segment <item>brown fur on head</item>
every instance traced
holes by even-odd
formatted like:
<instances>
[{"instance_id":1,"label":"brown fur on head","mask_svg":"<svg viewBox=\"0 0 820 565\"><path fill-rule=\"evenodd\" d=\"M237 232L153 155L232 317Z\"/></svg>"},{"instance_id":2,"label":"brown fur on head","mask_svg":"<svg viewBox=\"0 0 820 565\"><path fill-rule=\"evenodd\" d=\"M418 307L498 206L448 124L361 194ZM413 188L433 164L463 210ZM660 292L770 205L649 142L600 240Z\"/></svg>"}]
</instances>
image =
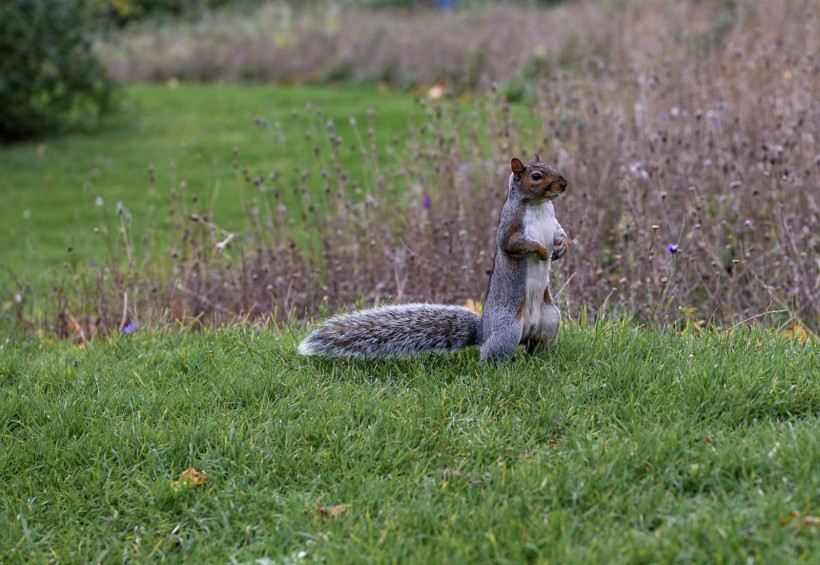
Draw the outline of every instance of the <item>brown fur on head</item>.
<instances>
[{"instance_id":1,"label":"brown fur on head","mask_svg":"<svg viewBox=\"0 0 820 565\"><path fill-rule=\"evenodd\" d=\"M517 158L512 158L511 163L514 183L520 190L525 200L552 200L565 191L568 183L564 177L553 168L536 160L525 165Z\"/></svg>"}]
</instances>

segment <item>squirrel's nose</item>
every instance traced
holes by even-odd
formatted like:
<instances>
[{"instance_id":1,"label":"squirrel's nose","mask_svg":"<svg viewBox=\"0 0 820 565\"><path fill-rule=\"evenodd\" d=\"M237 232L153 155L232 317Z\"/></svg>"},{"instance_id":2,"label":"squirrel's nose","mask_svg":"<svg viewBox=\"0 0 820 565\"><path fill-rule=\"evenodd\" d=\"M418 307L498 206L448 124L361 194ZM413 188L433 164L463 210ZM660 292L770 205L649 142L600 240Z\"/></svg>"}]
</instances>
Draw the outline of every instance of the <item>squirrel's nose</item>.
<instances>
[{"instance_id":1,"label":"squirrel's nose","mask_svg":"<svg viewBox=\"0 0 820 565\"><path fill-rule=\"evenodd\" d=\"M566 190L568 183L562 176L559 181L560 188L562 193Z\"/></svg>"}]
</instances>

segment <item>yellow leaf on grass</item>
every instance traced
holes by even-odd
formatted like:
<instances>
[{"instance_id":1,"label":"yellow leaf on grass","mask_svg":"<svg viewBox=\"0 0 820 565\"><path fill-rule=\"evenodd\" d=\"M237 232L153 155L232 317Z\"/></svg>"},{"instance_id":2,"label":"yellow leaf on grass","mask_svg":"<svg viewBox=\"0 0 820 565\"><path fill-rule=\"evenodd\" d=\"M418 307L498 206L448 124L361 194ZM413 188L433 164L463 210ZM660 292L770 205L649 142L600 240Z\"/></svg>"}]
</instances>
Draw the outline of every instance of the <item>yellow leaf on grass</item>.
<instances>
[{"instance_id":1,"label":"yellow leaf on grass","mask_svg":"<svg viewBox=\"0 0 820 565\"><path fill-rule=\"evenodd\" d=\"M781 527L782 526L784 526L799 517L800 513L797 511L792 511L790 514L780 520Z\"/></svg>"},{"instance_id":2,"label":"yellow leaf on grass","mask_svg":"<svg viewBox=\"0 0 820 565\"><path fill-rule=\"evenodd\" d=\"M803 325L798 323L794 323L792 328L784 330L784 334L791 339L795 339L801 344L805 343L811 336L809 332Z\"/></svg>"},{"instance_id":3,"label":"yellow leaf on grass","mask_svg":"<svg viewBox=\"0 0 820 565\"><path fill-rule=\"evenodd\" d=\"M790 523L793 523L795 527L810 528L820 528L820 517L811 515L807 515L798 521L801 516L800 511L793 511L788 515L779 521L782 527Z\"/></svg>"},{"instance_id":4,"label":"yellow leaf on grass","mask_svg":"<svg viewBox=\"0 0 820 565\"><path fill-rule=\"evenodd\" d=\"M327 507L322 507L318 501L316 504L316 516L323 519L334 518L343 513L352 509L352 504L344 504Z\"/></svg>"},{"instance_id":5,"label":"yellow leaf on grass","mask_svg":"<svg viewBox=\"0 0 820 565\"><path fill-rule=\"evenodd\" d=\"M194 467L190 467L182 472L178 481L173 481L172 486L174 490L178 490L183 487L187 488L191 488L204 485L207 481L209 477L207 473L198 471Z\"/></svg>"}]
</instances>

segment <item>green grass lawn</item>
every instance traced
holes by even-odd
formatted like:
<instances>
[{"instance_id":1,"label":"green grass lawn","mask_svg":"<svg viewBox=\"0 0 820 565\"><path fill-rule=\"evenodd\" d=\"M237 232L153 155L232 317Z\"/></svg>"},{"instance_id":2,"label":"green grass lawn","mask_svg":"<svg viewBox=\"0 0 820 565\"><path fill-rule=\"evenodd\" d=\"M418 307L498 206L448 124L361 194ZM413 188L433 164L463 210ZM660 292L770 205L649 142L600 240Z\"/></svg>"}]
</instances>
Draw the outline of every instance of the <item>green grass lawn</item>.
<instances>
[{"instance_id":1,"label":"green grass lawn","mask_svg":"<svg viewBox=\"0 0 820 565\"><path fill-rule=\"evenodd\" d=\"M599 562L749 562L809 561L820 552L820 442L819 355L815 340L804 345L758 329L687 337L602 323L593 328L566 325L557 350L536 359L523 356L493 370L478 366L478 351L381 363L324 362L297 357L294 332L243 327L118 335L83 346L48 339L0 341L0 562L80 562L167 559L186 562L411 561L424 562L520 561ZM279 173L287 184L330 161L316 158L313 145L327 143L327 119L334 119L339 136L367 147L368 108L376 108L380 159L391 160L389 139L407 133L416 106L410 96L367 89L183 86L131 86L124 90L125 110L101 131L0 148L0 182L6 205L0 208L0 290L9 271L41 285L66 260L82 266L106 252L92 231L101 225L116 228L115 204L121 201L133 216L135 234L161 223L171 191L185 181L224 228L243 222L247 190L242 171ZM190 467L209 475L202 486L179 486L181 473ZM364 163L355 148L339 153L353 172ZM12 312L12 299L2 294L2 311ZM156 183L149 182L148 163L156 168ZM314 104L312 118L305 118L305 103ZM253 124L255 115L267 119L268 127ZM239 168L231 165L237 147Z\"/></svg>"},{"instance_id":2,"label":"green grass lawn","mask_svg":"<svg viewBox=\"0 0 820 565\"><path fill-rule=\"evenodd\" d=\"M240 328L199 333L133 334L79 348L66 342L30 341L0 351L0 562L118 562L125 559L191 562L305 562L487 562L812 562L820 552L820 414L818 349L765 332L745 330L692 338L605 324L592 328L565 326L557 349L538 358L519 357L496 369L480 368L476 349L452 356L374 363L304 360L295 354L296 334ZM209 474L205 485L175 488L174 483L189 466Z\"/></svg>"},{"instance_id":3,"label":"green grass lawn","mask_svg":"<svg viewBox=\"0 0 820 565\"><path fill-rule=\"evenodd\" d=\"M387 145L392 137L406 133L415 104L411 96L365 88L330 88L217 85L180 85L174 89L159 85L125 87L122 93L123 111L94 134L74 134L44 141L0 148L0 189L5 200L0 212L0 265L37 282L43 273L69 260L96 261L105 248L92 231L115 217L116 204L121 201L133 215L137 236L165 213L170 192L186 180L189 195L199 193L199 208L214 208L213 219L229 229L243 216L241 191L248 190L241 169L266 175L273 171L292 179L316 165L313 145L326 146L325 123L333 119L340 136L352 143L356 138L348 119L356 118L359 133L367 144L368 108L377 109L376 138L379 145ZM362 166L358 153L343 150L341 157L349 169ZM156 184L149 182L148 163L156 169ZM239 149L237 170L232 167L233 148ZM267 121L265 129L254 123L257 116ZM306 130L313 134L310 140L305 139ZM317 107L322 109L322 116L316 116Z\"/></svg>"}]
</instances>

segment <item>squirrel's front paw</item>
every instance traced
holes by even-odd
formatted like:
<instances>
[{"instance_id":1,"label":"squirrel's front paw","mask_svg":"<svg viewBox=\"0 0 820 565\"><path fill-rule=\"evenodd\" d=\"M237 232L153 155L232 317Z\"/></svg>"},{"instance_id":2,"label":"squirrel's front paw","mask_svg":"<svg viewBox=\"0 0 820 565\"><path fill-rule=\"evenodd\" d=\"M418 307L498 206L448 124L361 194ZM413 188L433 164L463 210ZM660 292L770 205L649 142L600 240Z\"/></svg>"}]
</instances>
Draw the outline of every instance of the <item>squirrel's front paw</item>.
<instances>
[{"instance_id":1,"label":"squirrel's front paw","mask_svg":"<svg viewBox=\"0 0 820 565\"><path fill-rule=\"evenodd\" d=\"M569 240L565 237L554 239L551 257L552 261L558 260L564 257L568 251L569 247Z\"/></svg>"}]
</instances>

